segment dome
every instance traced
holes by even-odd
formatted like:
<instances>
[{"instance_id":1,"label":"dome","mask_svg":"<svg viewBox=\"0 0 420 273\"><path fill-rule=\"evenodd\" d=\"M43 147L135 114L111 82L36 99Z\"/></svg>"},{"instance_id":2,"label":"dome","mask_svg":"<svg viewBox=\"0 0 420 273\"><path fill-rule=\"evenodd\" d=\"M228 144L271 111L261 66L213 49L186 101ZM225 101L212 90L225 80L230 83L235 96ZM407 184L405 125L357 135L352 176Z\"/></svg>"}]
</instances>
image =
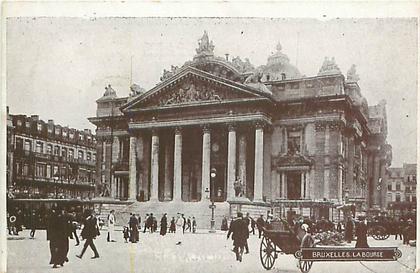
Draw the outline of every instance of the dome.
<instances>
[{"instance_id":1,"label":"dome","mask_svg":"<svg viewBox=\"0 0 420 273\"><path fill-rule=\"evenodd\" d=\"M283 48L279 42L276 47L276 52L269 56L267 60L267 64L263 68L263 79L267 81L287 79L293 79L302 77L298 69L290 63L290 61L287 55L281 52Z\"/></svg>"}]
</instances>

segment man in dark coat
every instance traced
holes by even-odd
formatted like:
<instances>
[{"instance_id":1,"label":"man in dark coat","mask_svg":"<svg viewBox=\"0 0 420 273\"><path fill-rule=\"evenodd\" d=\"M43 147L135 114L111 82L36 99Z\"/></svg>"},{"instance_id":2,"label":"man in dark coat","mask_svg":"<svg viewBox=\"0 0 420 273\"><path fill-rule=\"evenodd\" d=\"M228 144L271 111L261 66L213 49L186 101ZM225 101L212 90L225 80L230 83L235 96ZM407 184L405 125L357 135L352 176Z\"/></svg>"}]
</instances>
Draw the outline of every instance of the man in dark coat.
<instances>
[{"instance_id":1,"label":"man in dark coat","mask_svg":"<svg viewBox=\"0 0 420 273\"><path fill-rule=\"evenodd\" d=\"M32 210L30 217L30 220L29 225L31 230L30 233L30 237L33 238L34 238L37 226L38 226L40 221L39 220L39 216L36 212L35 210Z\"/></svg>"},{"instance_id":2,"label":"man in dark coat","mask_svg":"<svg viewBox=\"0 0 420 273\"><path fill-rule=\"evenodd\" d=\"M181 215L182 219L182 225L183 233L185 233L186 225L187 225L186 218L185 219L184 214Z\"/></svg>"},{"instance_id":3,"label":"man in dark coat","mask_svg":"<svg viewBox=\"0 0 420 273\"><path fill-rule=\"evenodd\" d=\"M160 228L160 235L164 236L165 234L166 236L167 228L167 221L166 212L161 219Z\"/></svg>"},{"instance_id":4,"label":"man in dark coat","mask_svg":"<svg viewBox=\"0 0 420 273\"><path fill-rule=\"evenodd\" d=\"M263 231L263 228L265 224L265 222L263 218L263 215L259 215L261 216L258 218L256 222L259 235L259 237L260 239Z\"/></svg>"},{"instance_id":5,"label":"man in dark coat","mask_svg":"<svg viewBox=\"0 0 420 273\"><path fill-rule=\"evenodd\" d=\"M149 223L149 214L146 214L146 216L144 222L144 228L143 232L144 234L149 227L148 225Z\"/></svg>"},{"instance_id":6,"label":"man in dark coat","mask_svg":"<svg viewBox=\"0 0 420 273\"><path fill-rule=\"evenodd\" d=\"M231 224L227 235L227 239L230 239L229 238L232 233L232 238L234 247L233 251L235 252L236 256L236 260L241 262L242 260L242 255L244 251L244 248L247 243L247 240L249 236L248 228L245 221L243 220L243 216L241 212L238 212L237 216L238 216Z\"/></svg>"},{"instance_id":7,"label":"man in dark coat","mask_svg":"<svg viewBox=\"0 0 420 273\"><path fill-rule=\"evenodd\" d=\"M251 222L250 218L249 213L247 213L245 218L243 220L245 223L247 227L248 233L249 235L249 227ZM247 243L246 241L245 248L245 254L248 254L249 252L249 248Z\"/></svg>"},{"instance_id":8,"label":"man in dark coat","mask_svg":"<svg viewBox=\"0 0 420 273\"><path fill-rule=\"evenodd\" d=\"M138 220L134 213L133 213L130 218L129 220L130 238L130 242L135 243L137 243L139 239L138 228Z\"/></svg>"},{"instance_id":9,"label":"man in dark coat","mask_svg":"<svg viewBox=\"0 0 420 273\"><path fill-rule=\"evenodd\" d=\"M95 245L94 244L93 239L100 235L98 223L97 219L94 215L92 211L88 210L86 212L87 217L84 222L84 226L81 233L81 237L86 240L82 250L81 254L75 256L81 259L86 250L89 245L90 247L94 253L94 255L91 259L99 258L99 255Z\"/></svg>"},{"instance_id":10,"label":"man in dark coat","mask_svg":"<svg viewBox=\"0 0 420 273\"><path fill-rule=\"evenodd\" d=\"M353 222L351 217L348 217L347 221L345 225L345 234L344 236L347 243L351 243L351 242L353 239Z\"/></svg>"},{"instance_id":11,"label":"man in dark coat","mask_svg":"<svg viewBox=\"0 0 420 273\"><path fill-rule=\"evenodd\" d=\"M369 246L367 242L367 222L365 218L361 218L360 217L359 222L356 227L356 233L357 239L355 247L358 248L368 248Z\"/></svg>"},{"instance_id":12,"label":"man in dark coat","mask_svg":"<svg viewBox=\"0 0 420 273\"><path fill-rule=\"evenodd\" d=\"M49 264L53 264L53 267L56 268L59 263L58 258L58 237L59 229L58 214L56 208L53 207L48 217L47 226L47 240L49 241L50 255L50 260Z\"/></svg>"}]
</instances>

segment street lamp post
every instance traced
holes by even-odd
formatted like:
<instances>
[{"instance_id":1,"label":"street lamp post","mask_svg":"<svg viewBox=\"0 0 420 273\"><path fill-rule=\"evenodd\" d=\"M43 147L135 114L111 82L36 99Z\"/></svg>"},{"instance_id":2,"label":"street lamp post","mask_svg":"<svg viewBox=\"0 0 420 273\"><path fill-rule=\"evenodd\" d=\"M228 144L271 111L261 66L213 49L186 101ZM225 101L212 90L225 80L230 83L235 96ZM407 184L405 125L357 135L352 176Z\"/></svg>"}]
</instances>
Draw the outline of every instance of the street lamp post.
<instances>
[{"instance_id":1,"label":"street lamp post","mask_svg":"<svg viewBox=\"0 0 420 273\"><path fill-rule=\"evenodd\" d=\"M211 183L211 191L210 193L211 203L210 207L212 212L210 224L211 224L209 232L214 233L215 233L215 221L214 214L215 206L214 201L215 193L214 195L215 182L214 180L216 176L216 169L214 168L212 168L210 173Z\"/></svg>"}]
</instances>

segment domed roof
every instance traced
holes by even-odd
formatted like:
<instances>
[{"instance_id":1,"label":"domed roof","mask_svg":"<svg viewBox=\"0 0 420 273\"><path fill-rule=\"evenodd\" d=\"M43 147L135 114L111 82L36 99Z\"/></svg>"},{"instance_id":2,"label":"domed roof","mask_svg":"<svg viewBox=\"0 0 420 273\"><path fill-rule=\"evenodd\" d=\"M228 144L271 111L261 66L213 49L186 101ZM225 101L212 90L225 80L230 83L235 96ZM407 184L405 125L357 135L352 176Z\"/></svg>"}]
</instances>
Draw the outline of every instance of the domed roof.
<instances>
[{"instance_id":1,"label":"domed roof","mask_svg":"<svg viewBox=\"0 0 420 273\"><path fill-rule=\"evenodd\" d=\"M289 79L301 78L302 77L298 69L290 63L290 61L287 55L281 52L283 48L279 42L276 47L276 52L269 56L267 60L267 64L263 68L263 80L280 80L284 78Z\"/></svg>"}]
</instances>

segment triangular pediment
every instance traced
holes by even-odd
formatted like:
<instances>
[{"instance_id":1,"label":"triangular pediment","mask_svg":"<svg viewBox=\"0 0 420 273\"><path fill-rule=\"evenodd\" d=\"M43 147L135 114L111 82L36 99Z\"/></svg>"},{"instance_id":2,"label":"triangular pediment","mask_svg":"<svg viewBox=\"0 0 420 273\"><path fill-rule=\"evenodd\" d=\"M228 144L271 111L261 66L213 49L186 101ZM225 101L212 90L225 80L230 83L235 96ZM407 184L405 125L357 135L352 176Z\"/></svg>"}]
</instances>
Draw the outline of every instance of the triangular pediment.
<instances>
[{"instance_id":1,"label":"triangular pediment","mask_svg":"<svg viewBox=\"0 0 420 273\"><path fill-rule=\"evenodd\" d=\"M192 105L196 104L228 102L238 100L267 99L268 96L259 92L253 88L246 85L220 78L211 74L192 67L188 67L179 73L161 83L147 92L137 97L122 107L122 111L133 111L143 109L161 107L173 107L185 105Z\"/></svg>"}]
</instances>

